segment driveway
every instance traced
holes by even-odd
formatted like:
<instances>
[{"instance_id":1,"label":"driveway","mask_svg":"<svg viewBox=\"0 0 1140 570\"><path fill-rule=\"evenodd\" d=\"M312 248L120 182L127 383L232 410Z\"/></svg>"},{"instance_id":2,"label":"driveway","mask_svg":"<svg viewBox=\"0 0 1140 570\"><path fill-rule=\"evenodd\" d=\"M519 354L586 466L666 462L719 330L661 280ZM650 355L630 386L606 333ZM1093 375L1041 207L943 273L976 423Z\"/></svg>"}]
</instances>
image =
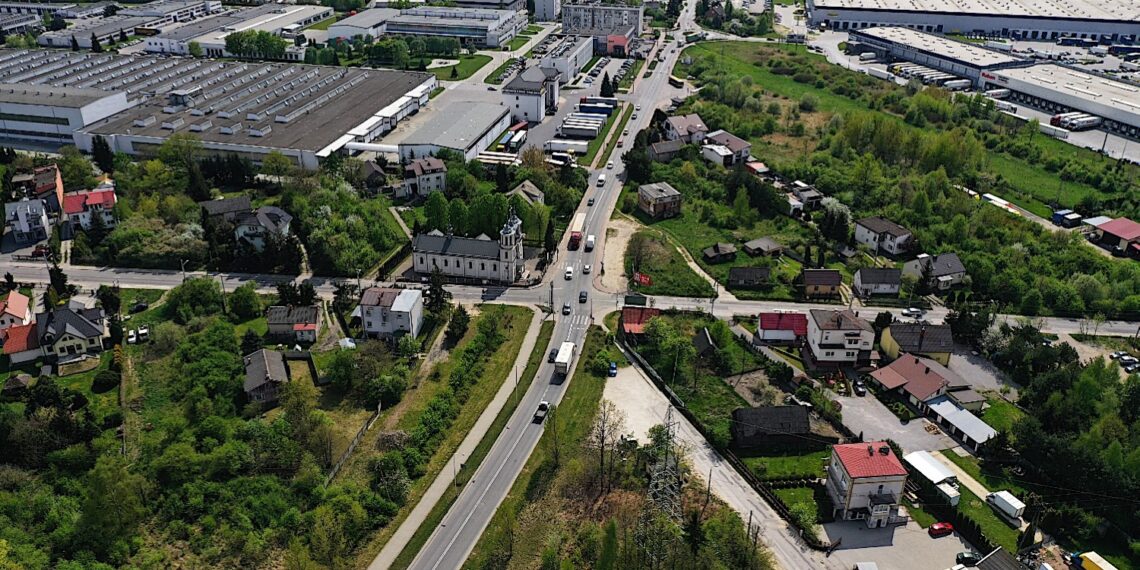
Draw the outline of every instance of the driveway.
<instances>
[{"instance_id":1,"label":"driveway","mask_svg":"<svg viewBox=\"0 0 1140 570\"><path fill-rule=\"evenodd\" d=\"M933 451L954 447L956 443L940 431L929 433L923 428L930 423L924 419L915 419L905 424L874 396L869 394L863 397L853 396L849 397L841 396L834 397L843 405L842 412L843 423L856 434L862 434L866 441L890 439L897 443L907 452L920 450Z\"/></svg>"},{"instance_id":2,"label":"driveway","mask_svg":"<svg viewBox=\"0 0 1140 570\"><path fill-rule=\"evenodd\" d=\"M903 526L874 529L867 528L863 521L845 521L822 525L824 533L832 543L842 538L841 546L830 557L842 562L845 568L851 568L858 562L875 562L881 570L943 570L954 566L956 553L974 549L956 533L945 537L931 538L924 529L912 521Z\"/></svg>"},{"instance_id":3,"label":"driveway","mask_svg":"<svg viewBox=\"0 0 1140 570\"><path fill-rule=\"evenodd\" d=\"M1009 387L1009 399L1016 402L1018 386L1010 380L988 360L981 356L974 356L967 347L956 347L949 361L949 368L963 378L976 390L988 390L998 392L1004 385Z\"/></svg>"}]
</instances>

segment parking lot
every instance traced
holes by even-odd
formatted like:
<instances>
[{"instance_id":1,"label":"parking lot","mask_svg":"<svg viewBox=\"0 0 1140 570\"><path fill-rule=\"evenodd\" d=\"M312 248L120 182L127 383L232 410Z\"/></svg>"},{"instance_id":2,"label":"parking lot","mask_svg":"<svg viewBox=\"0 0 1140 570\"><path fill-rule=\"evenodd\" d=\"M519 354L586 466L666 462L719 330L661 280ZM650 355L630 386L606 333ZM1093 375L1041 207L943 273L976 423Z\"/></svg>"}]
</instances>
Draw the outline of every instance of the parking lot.
<instances>
[{"instance_id":1,"label":"parking lot","mask_svg":"<svg viewBox=\"0 0 1140 570\"><path fill-rule=\"evenodd\" d=\"M926 531L912 521L903 526L870 529L861 521L844 521L822 525L824 534L831 543L841 540L841 546L830 556L843 562L845 568L850 568L859 562L876 562L880 570L943 570L954 566L956 553L974 549L956 534L937 538L930 537Z\"/></svg>"},{"instance_id":2,"label":"parking lot","mask_svg":"<svg viewBox=\"0 0 1140 570\"><path fill-rule=\"evenodd\" d=\"M940 431L927 432L925 426L930 423L924 419L914 419L905 424L873 395L869 394L865 396L836 396L835 399L841 402L843 423L856 434L860 434L867 440L893 439L907 452L919 450L934 451L954 447L957 443Z\"/></svg>"}]
</instances>

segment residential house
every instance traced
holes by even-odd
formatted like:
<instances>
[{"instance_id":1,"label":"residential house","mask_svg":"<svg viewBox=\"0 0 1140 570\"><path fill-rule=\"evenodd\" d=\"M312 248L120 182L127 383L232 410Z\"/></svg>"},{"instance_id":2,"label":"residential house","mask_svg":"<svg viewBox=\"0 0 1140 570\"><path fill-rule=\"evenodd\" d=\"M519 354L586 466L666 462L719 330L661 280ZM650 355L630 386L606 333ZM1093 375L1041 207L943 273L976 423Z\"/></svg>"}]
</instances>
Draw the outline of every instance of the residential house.
<instances>
[{"instance_id":1,"label":"residential house","mask_svg":"<svg viewBox=\"0 0 1140 570\"><path fill-rule=\"evenodd\" d=\"M865 520L868 528L879 528L897 522L899 501L904 491L907 473L900 460L885 441L833 445L826 476L826 487L834 509L835 518L839 520Z\"/></svg>"},{"instance_id":2,"label":"residential house","mask_svg":"<svg viewBox=\"0 0 1140 570\"><path fill-rule=\"evenodd\" d=\"M0 299L0 331L9 327L29 324L32 320L32 305L29 298L18 291L12 290L7 295Z\"/></svg>"},{"instance_id":3,"label":"residential house","mask_svg":"<svg viewBox=\"0 0 1140 570\"><path fill-rule=\"evenodd\" d=\"M997 431L968 409L958 403L954 396L960 391L953 391L945 395L933 398L926 402L927 413L946 433L956 438L966 447L976 453L982 444L997 435ZM972 389L964 392L973 393Z\"/></svg>"},{"instance_id":4,"label":"residential house","mask_svg":"<svg viewBox=\"0 0 1140 570\"><path fill-rule=\"evenodd\" d=\"M109 228L116 224L113 209L118 200L113 187L107 188L68 193L63 196L63 212L73 231L77 229L90 230L94 219L98 217L102 222L104 227Z\"/></svg>"},{"instance_id":5,"label":"residential house","mask_svg":"<svg viewBox=\"0 0 1140 570\"><path fill-rule=\"evenodd\" d=\"M753 160L746 163L745 168L752 174L760 178L765 178L770 174L770 170L765 163Z\"/></svg>"},{"instance_id":6,"label":"residential house","mask_svg":"<svg viewBox=\"0 0 1140 570\"><path fill-rule=\"evenodd\" d=\"M729 262L735 260L737 252L736 248L733 244L723 243L717 243L701 251L705 261L709 263L716 263Z\"/></svg>"},{"instance_id":7,"label":"residential house","mask_svg":"<svg viewBox=\"0 0 1140 570\"><path fill-rule=\"evenodd\" d=\"M728 280L728 285L732 287L749 289L753 289L767 286L770 282L770 277L771 269L767 267L734 267L729 269Z\"/></svg>"},{"instance_id":8,"label":"residential house","mask_svg":"<svg viewBox=\"0 0 1140 570\"><path fill-rule=\"evenodd\" d=\"M47 239L51 233L51 227L46 204L42 199L25 199L5 204L5 220L11 234L17 244L23 244L32 243Z\"/></svg>"},{"instance_id":9,"label":"residential house","mask_svg":"<svg viewBox=\"0 0 1140 570\"><path fill-rule=\"evenodd\" d=\"M962 283L967 275L966 268L956 253L946 253L933 256L924 253L919 255L916 259L908 262L903 267L903 276L912 276L921 280L924 276L929 278L930 286L943 291Z\"/></svg>"},{"instance_id":10,"label":"residential house","mask_svg":"<svg viewBox=\"0 0 1140 570\"><path fill-rule=\"evenodd\" d=\"M641 211L653 219L661 219L674 217L680 215L683 201L681 193L666 182L658 182L639 186L638 191L638 206Z\"/></svg>"},{"instance_id":11,"label":"residential house","mask_svg":"<svg viewBox=\"0 0 1140 570\"><path fill-rule=\"evenodd\" d=\"M800 405L784 405L734 409L732 413L731 435L733 447L737 449L759 449L772 450L799 449L817 447L827 441L824 437L813 434L808 408ZM822 462L819 466L820 473L824 468Z\"/></svg>"},{"instance_id":12,"label":"residential house","mask_svg":"<svg viewBox=\"0 0 1140 570\"><path fill-rule=\"evenodd\" d=\"M792 193L803 205L806 210L812 211L819 207L824 197L823 193L811 185L799 180L795 180L792 185Z\"/></svg>"},{"instance_id":13,"label":"residential house","mask_svg":"<svg viewBox=\"0 0 1140 570\"><path fill-rule=\"evenodd\" d=\"M1118 218L1096 226L1096 231L1098 235L1098 241L1116 251L1129 255L1137 255L1140 251L1140 224L1127 218Z\"/></svg>"},{"instance_id":14,"label":"residential house","mask_svg":"<svg viewBox=\"0 0 1140 570\"><path fill-rule=\"evenodd\" d=\"M916 408L924 412L926 408L926 402L935 397L945 394L951 385L968 387L958 375L933 360L903 353L900 357L889 364L873 371L870 375L883 389L896 392Z\"/></svg>"},{"instance_id":15,"label":"residential house","mask_svg":"<svg viewBox=\"0 0 1140 570\"><path fill-rule=\"evenodd\" d=\"M14 174L11 179L12 189L18 196L43 200L49 212L56 213L61 211L63 202L64 186L61 173L56 164L35 167L31 172L23 172Z\"/></svg>"},{"instance_id":16,"label":"residential house","mask_svg":"<svg viewBox=\"0 0 1140 570\"><path fill-rule=\"evenodd\" d=\"M868 268L858 269L853 278L853 289L856 295L863 297L868 297L872 295L888 295L897 296L900 290L902 270L895 268Z\"/></svg>"},{"instance_id":17,"label":"residential house","mask_svg":"<svg viewBox=\"0 0 1140 570\"><path fill-rule=\"evenodd\" d=\"M447 167L442 160L431 156L411 160L404 168L404 182L402 190L397 193L397 197L408 198L425 197L434 191L445 192Z\"/></svg>"},{"instance_id":18,"label":"residential house","mask_svg":"<svg viewBox=\"0 0 1140 570\"><path fill-rule=\"evenodd\" d=\"M648 145L647 151L650 159L657 162L670 162L686 147L686 141L679 139L665 140Z\"/></svg>"},{"instance_id":19,"label":"residential house","mask_svg":"<svg viewBox=\"0 0 1140 570\"><path fill-rule=\"evenodd\" d=\"M243 385L243 389L249 401L264 404L272 404L278 400L281 387L289 381L288 370L283 353L267 349L260 349L244 357L245 379Z\"/></svg>"},{"instance_id":20,"label":"residential house","mask_svg":"<svg viewBox=\"0 0 1140 570\"><path fill-rule=\"evenodd\" d=\"M529 204L544 204L544 192L528 180L525 180L507 193L508 200L512 196L518 195Z\"/></svg>"},{"instance_id":21,"label":"residential house","mask_svg":"<svg viewBox=\"0 0 1140 570\"><path fill-rule=\"evenodd\" d=\"M292 216L277 206L262 206L255 210L242 213L235 216L235 237L239 244L247 244L258 252L265 250L266 240L272 236L283 239L290 235L290 227Z\"/></svg>"},{"instance_id":22,"label":"residential house","mask_svg":"<svg viewBox=\"0 0 1140 570\"><path fill-rule=\"evenodd\" d=\"M781 255L784 249L784 246L771 237L761 237L746 242L743 246L744 251L751 256L767 256L776 257Z\"/></svg>"},{"instance_id":23,"label":"residential house","mask_svg":"<svg viewBox=\"0 0 1140 570\"><path fill-rule=\"evenodd\" d=\"M666 140L680 140L687 144L691 144L700 143L710 131L698 114L689 114L687 115L679 115L667 117L664 123L664 135Z\"/></svg>"},{"instance_id":24,"label":"residential house","mask_svg":"<svg viewBox=\"0 0 1140 570\"><path fill-rule=\"evenodd\" d=\"M782 312L759 313L757 333L753 338L758 342L774 344L798 344L806 337L808 330L808 316L802 313Z\"/></svg>"},{"instance_id":25,"label":"residential house","mask_svg":"<svg viewBox=\"0 0 1140 570\"><path fill-rule=\"evenodd\" d=\"M871 360L871 354L874 344L874 330L868 322L849 310L834 310L812 309L808 321L807 340L811 362L820 367L854 366Z\"/></svg>"},{"instance_id":26,"label":"residential house","mask_svg":"<svg viewBox=\"0 0 1140 570\"><path fill-rule=\"evenodd\" d=\"M37 326L35 322L27 324L12 326L0 331L0 341L3 353L13 365L34 361L44 355L37 334Z\"/></svg>"},{"instance_id":27,"label":"residential house","mask_svg":"<svg viewBox=\"0 0 1140 570\"><path fill-rule=\"evenodd\" d=\"M751 144L748 142L724 130L718 130L708 133L704 140L704 145L718 145L727 148L731 154L725 166L731 166L749 161L751 153Z\"/></svg>"},{"instance_id":28,"label":"residential house","mask_svg":"<svg viewBox=\"0 0 1140 570\"><path fill-rule=\"evenodd\" d=\"M733 164L733 155L731 150L726 146L718 144L703 144L701 147L701 155L706 161L720 166L729 167Z\"/></svg>"},{"instance_id":29,"label":"residential house","mask_svg":"<svg viewBox=\"0 0 1140 570\"><path fill-rule=\"evenodd\" d=\"M623 332L628 335L640 335L644 334L646 325L650 319L660 315L660 309L641 306L633 306L627 305L623 307L621 318L621 323Z\"/></svg>"},{"instance_id":30,"label":"residential house","mask_svg":"<svg viewBox=\"0 0 1140 570\"><path fill-rule=\"evenodd\" d=\"M247 195L242 195L237 197L217 199L197 203L201 209L203 221L212 221L223 220L232 223L238 216L246 213L252 211L251 198Z\"/></svg>"},{"instance_id":31,"label":"residential house","mask_svg":"<svg viewBox=\"0 0 1140 570\"><path fill-rule=\"evenodd\" d=\"M913 235L910 231L891 221L880 217L868 217L856 221L855 228L855 241L868 247L872 253L880 252L892 255L899 255L907 251L913 242Z\"/></svg>"},{"instance_id":32,"label":"residential house","mask_svg":"<svg viewBox=\"0 0 1140 570\"><path fill-rule=\"evenodd\" d=\"M803 295L806 297L834 297L840 295L840 287L842 283L842 276L839 270L829 269L803 269L799 277L800 283L803 289Z\"/></svg>"},{"instance_id":33,"label":"residential house","mask_svg":"<svg viewBox=\"0 0 1140 570\"><path fill-rule=\"evenodd\" d=\"M43 355L51 359L64 359L85 354L96 354L102 352L104 338L108 333L104 312L99 308L87 308L77 301L71 301L65 306L37 314L35 321L37 338Z\"/></svg>"},{"instance_id":34,"label":"residential house","mask_svg":"<svg viewBox=\"0 0 1140 570\"><path fill-rule=\"evenodd\" d=\"M418 289L405 289L370 287L363 292L360 303L352 316L360 318L365 335L369 337L392 338L407 334L417 338L422 328L424 304L422 291Z\"/></svg>"},{"instance_id":35,"label":"residential house","mask_svg":"<svg viewBox=\"0 0 1140 570\"><path fill-rule=\"evenodd\" d=\"M276 305L268 308L266 312L268 330L266 335L271 338L300 343L315 343L320 331L321 322L320 307L316 305L304 306L286 306Z\"/></svg>"},{"instance_id":36,"label":"residential house","mask_svg":"<svg viewBox=\"0 0 1140 570\"><path fill-rule=\"evenodd\" d=\"M362 162L361 169L362 176L366 186L371 189L375 189L383 187L387 184L388 175L384 167L380 164L373 160Z\"/></svg>"},{"instance_id":37,"label":"residential house","mask_svg":"<svg viewBox=\"0 0 1140 570\"><path fill-rule=\"evenodd\" d=\"M893 323L884 330L881 336L880 343L881 348L885 355L893 359L898 359L903 352L932 359L944 366L948 366L953 349L953 339L950 325L931 325L915 323Z\"/></svg>"}]
</instances>

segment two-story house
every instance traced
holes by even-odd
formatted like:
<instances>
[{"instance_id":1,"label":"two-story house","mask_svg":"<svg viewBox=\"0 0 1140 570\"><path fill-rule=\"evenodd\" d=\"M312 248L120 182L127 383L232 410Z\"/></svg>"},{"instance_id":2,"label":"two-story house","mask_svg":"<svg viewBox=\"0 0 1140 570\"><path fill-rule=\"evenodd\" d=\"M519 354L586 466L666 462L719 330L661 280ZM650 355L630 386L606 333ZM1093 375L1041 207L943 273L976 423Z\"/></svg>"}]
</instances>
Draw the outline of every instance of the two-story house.
<instances>
[{"instance_id":1,"label":"two-story house","mask_svg":"<svg viewBox=\"0 0 1140 570\"><path fill-rule=\"evenodd\" d=\"M728 150L727 156L717 151L716 155L721 157L723 166L728 167L747 162L749 160L751 152L751 144L747 141L736 136L724 130L718 130L710 133L706 136L703 142L704 146L718 146Z\"/></svg>"},{"instance_id":2,"label":"two-story house","mask_svg":"<svg viewBox=\"0 0 1140 570\"><path fill-rule=\"evenodd\" d=\"M940 290L947 290L956 285L960 284L966 279L967 273L965 266L957 254L953 253L945 253L932 256L924 253L917 256L917 258L904 264L903 271L903 276L912 276L919 279L928 279L930 287Z\"/></svg>"},{"instance_id":3,"label":"two-story house","mask_svg":"<svg viewBox=\"0 0 1140 570\"><path fill-rule=\"evenodd\" d=\"M680 140L687 144L692 144L701 142L709 132L708 128L703 121L700 116L695 114L673 116L667 117L664 123L664 135L666 140Z\"/></svg>"},{"instance_id":4,"label":"two-story house","mask_svg":"<svg viewBox=\"0 0 1140 570\"><path fill-rule=\"evenodd\" d=\"M404 180L403 187L397 197L413 198L424 197L435 191L444 191L446 187L446 177L447 169L445 163L439 158L430 156L411 160L404 168Z\"/></svg>"},{"instance_id":5,"label":"two-story house","mask_svg":"<svg viewBox=\"0 0 1140 570\"><path fill-rule=\"evenodd\" d=\"M423 293L417 289L403 289L372 287L363 292L360 303L352 315L360 318L366 336L390 338L408 334L416 338L421 330L423 322Z\"/></svg>"},{"instance_id":6,"label":"two-story house","mask_svg":"<svg viewBox=\"0 0 1140 570\"><path fill-rule=\"evenodd\" d=\"M29 298L17 291L13 290L0 299L0 331L9 327L29 324L32 320L31 303Z\"/></svg>"},{"instance_id":7,"label":"two-story house","mask_svg":"<svg viewBox=\"0 0 1140 570\"><path fill-rule=\"evenodd\" d=\"M903 352L926 357L934 360L947 367L954 348L953 336L950 325L942 325L914 323L893 323L883 331L880 341L880 345L885 355L893 359L899 358Z\"/></svg>"},{"instance_id":8,"label":"two-story house","mask_svg":"<svg viewBox=\"0 0 1140 570\"><path fill-rule=\"evenodd\" d=\"M798 279L801 287L803 296L808 298L819 297L834 297L839 296L842 283L842 276L840 270L830 269L803 269Z\"/></svg>"},{"instance_id":9,"label":"two-story house","mask_svg":"<svg viewBox=\"0 0 1140 570\"><path fill-rule=\"evenodd\" d=\"M841 520L865 520L869 528L884 527L897 521L899 501L903 493L908 472L886 442L878 442L841 444L832 446L832 454L827 470L826 487L834 508L835 518Z\"/></svg>"},{"instance_id":10,"label":"two-story house","mask_svg":"<svg viewBox=\"0 0 1140 570\"><path fill-rule=\"evenodd\" d=\"M94 217L99 217L105 227L109 228L115 225L113 209L118 200L113 188L103 188L105 189L87 190L68 193L63 196L63 214L70 223L72 230L81 229L90 231Z\"/></svg>"},{"instance_id":11,"label":"two-story house","mask_svg":"<svg viewBox=\"0 0 1140 570\"><path fill-rule=\"evenodd\" d=\"M278 400L281 387L289 381L288 370L283 353L267 349L261 349L243 357L243 361L245 372L245 379L243 383L243 389L249 401L264 404L272 404Z\"/></svg>"},{"instance_id":12,"label":"two-story house","mask_svg":"<svg viewBox=\"0 0 1140 570\"><path fill-rule=\"evenodd\" d=\"M51 233L51 228L48 216L48 208L42 199L26 199L5 204L5 221L16 243L21 244L32 243L47 239Z\"/></svg>"},{"instance_id":13,"label":"two-story house","mask_svg":"<svg viewBox=\"0 0 1140 570\"><path fill-rule=\"evenodd\" d=\"M853 277L853 289L856 294L864 297L874 295L898 295L900 290L902 273L900 269L894 268L878 268L867 267L857 270Z\"/></svg>"},{"instance_id":14,"label":"two-story house","mask_svg":"<svg viewBox=\"0 0 1140 570\"><path fill-rule=\"evenodd\" d=\"M12 189L18 196L43 200L49 212L59 213L62 208L64 188L61 172L55 164L32 168L30 172L20 172L13 175L11 179Z\"/></svg>"},{"instance_id":15,"label":"two-story house","mask_svg":"<svg viewBox=\"0 0 1140 570\"><path fill-rule=\"evenodd\" d=\"M36 319L37 335L44 357L62 360L84 354L97 354L103 351L103 342L108 333L104 311L100 308L87 308L81 303L72 300L65 306L50 311L37 314Z\"/></svg>"},{"instance_id":16,"label":"two-story house","mask_svg":"<svg viewBox=\"0 0 1140 570\"><path fill-rule=\"evenodd\" d=\"M659 182L638 186L638 206L641 211L653 219L661 219L673 217L680 215L683 199L680 192L666 182Z\"/></svg>"},{"instance_id":17,"label":"two-story house","mask_svg":"<svg viewBox=\"0 0 1140 570\"><path fill-rule=\"evenodd\" d=\"M268 238L273 235L283 239L289 236L292 216L280 208L273 206L262 206L255 210L238 214L234 217L235 231L235 237L239 244L246 243L256 251L263 251Z\"/></svg>"},{"instance_id":18,"label":"two-story house","mask_svg":"<svg viewBox=\"0 0 1140 570\"><path fill-rule=\"evenodd\" d=\"M870 360L874 341L874 330L868 322L849 310L834 310L812 309L808 321L807 341L811 360L818 367L829 367L853 366Z\"/></svg>"},{"instance_id":19,"label":"two-story house","mask_svg":"<svg viewBox=\"0 0 1140 570\"><path fill-rule=\"evenodd\" d=\"M316 342L321 324L320 307L316 305L304 306L288 306L277 305L269 307L266 311L268 337L291 342L306 343Z\"/></svg>"},{"instance_id":20,"label":"two-story house","mask_svg":"<svg viewBox=\"0 0 1140 570\"><path fill-rule=\"evenodd\" d=\"M913 234L898 224L880 217L869 217L858 220L855 225L855 238L856 242L867 246L872 253L885 253L891 255L898 255L908 251L913 241Z\"/></svg>"}]
</instances>

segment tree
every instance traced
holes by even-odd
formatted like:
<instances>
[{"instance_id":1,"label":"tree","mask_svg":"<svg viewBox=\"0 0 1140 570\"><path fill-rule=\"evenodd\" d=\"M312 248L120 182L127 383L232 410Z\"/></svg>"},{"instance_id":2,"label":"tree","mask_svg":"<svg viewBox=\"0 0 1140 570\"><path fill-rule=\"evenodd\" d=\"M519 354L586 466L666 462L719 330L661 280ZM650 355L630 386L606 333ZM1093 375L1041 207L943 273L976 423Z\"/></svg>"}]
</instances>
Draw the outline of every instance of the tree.
<instances>
[{"instance_id":1,"label":"tree","mask_svg":"<svg viewBox=\"0 0 1140 570\"><path fill-rule=\"evenodd\" d=\"M74 51L79 51L80 47L80 46L77 40L74 35L72 35L70 40L71 50Z\"/></svg>"},{"instance_id":2,"label":"tree","mask_svg":"<svg viewBox=\"0 0 1140 570\"><path fill-rule=\"evenodd\" d=\"M401 336L397 346L397 353L406 358L410 358L416 355L420 349L420 343L416 338L409 334Z\"/></svg>"},{"instance_id":3,"label":"tree","mask_svg":"<svg viewBox=\"0 0 1140 570\"><path fill-rule=\"evenodd\" d=\"M81 513L76 525L76 536L81 543L93 551L104 554L119 546L118 542L128 540L133 537L146 512L142 499L148 482L143 477L128 470L125 460L116 454L99 456L93 469L88 473Z\"/></svg>"},{"instance_id":4,"label":"tree","mask_svg":"<svg viewBox=\"0 0 1140 570\"><path fill-rule=\"evenodd\" d=\"M280 178L291 174L295 168L295 161L287 157L279 151L274 150L268 153L262 160L260 172L265 175Z\"/></svg>"},{"instance_id":5,"label":"tree","mask_svg":"<svg viewBox=\"0 0 1140 570\"><path fill-rule=\"evenodd\" d=\"M606 73L604 73L602 82L600 88L600 95L603 97L614 97L614 90L610 80L610 76L607 71Z\"/></svg>"},{"instance_id":6,"label":"tree","mask_svg":"<svg viewBox=\"0 0 1140 570\"><path fill-rule=\"evenodd\" d=\"M1022 298L1020 308L1020 313L1024 315L1034 316L1039 314L1043 301L1042 293L1036 288L1031 288Z\"/></svg>"},{"instance_id":7,"label":"tree","mask_svg":"<svg viewBox=\"0 0 1140 570\"><path fill-rule=\"evenodd\" d=\"M470 229L469 210L466 203L459 199L452 199L448 205L448 220L454 234L464 236L469 235Z\"/></svg>"},{"instance_id":8,"label":"tree","mask_svg":"<svg viewBox=\"0 0 1140 570\"><path fill-rule=\"evenodd\" d=\"M451 294L444 289L444 281L442 273L437 266L431 273L429 288L427 292L427 309L433 313L438 314L442 314L446 311Z\"/></svg>"},{"instance_id":9,"label":"tree","mask_svg":"<svg viewBox=\"0 0 1140 570\"><path fill-rule=\"evenodd\" d=\"M68 285L68 278L66 274L59 266L57 261L49 269L49 279L50 287L59 298L65 298L70 296L72 292L72 288Z\"/></svg>"},{"instance_id":10,"label":"tree","mask_svg":"<svg viewBox=\"0 0 1140 570\"><path fill-rule=\"evenodd\" d=\"M119 314L121 310L121 296L119 287L114 285L110 286L106 285L101 285L97 291L96 296L105 313L109 316Z\"/></svg>"},{"instance_id":11,"label":"tree","mask_svg":"<svg viewBox=\"0 0 1140 570\"><path fill-rule=\"evenodd\" d=\"M119 40L120 42L124 42L128 41L128 36L124 30L120 29L119 36Z\"/></svg>"},{"instance_id":12,"label":"tree","mask_svg":"<svg viewBox=\"0 0 1140 570\"><path fill-rule=\"evenodd\" d=\"M230 312L237 320L244 321L260 316L262 311L261 302L256 292L256 283L252 280L238 287L229 295L228 306Z\"/></svg>"},{"instance_id":13,"label":"tree","mask_svg":"<svg viewBox=\"0 0 1140 570\"><path fill-rule=\"evenodd\" d=\"M544 249L548 256L553 254L557 248L557 243L555 236L554 224L552 220L548 220L546 226L544 237Z\"/></svg>"},{"instance_id":14,"label":"tree","mask_svg":"<svg viewBox=\"0 0 1140 570\"><path fill-rule=\"evenodd\" d=\"M600 404L589 432L585 443L586 447L596 451L598 455L597 471L599 486L599 492L607 492L609 485L609 476L606 471L608 455L611 462L609 466L611 474L613 469L613 456L622 435L626 433L624 414L611 401L603 400Z\"/></svg>"},{"instance_id":15,"label":"tree","mask_svg":"<svg viewBox=\"0 0 1140 570\"><path fill-rule=\"evenodd\" d=\"M188 44L188 51L191 56L195 58L199 58L203 57L204 53L203 49L200 43L195 41L193 41Z\"/></svg>"},{"instance_id":16,"label":"tree","mask_svg":"<svg viewBox=\"0 0 1140 570\"><path fill-rule=\"evenodd\" d=\"M196 277L188 279L169 292L164 307L166 314L180 324L185 324L197 316L219 314L222 310L223 300L222 295L218 282L208 277Z\"/></svg>"},{"instance_id":17,"label":"tree","mask_svg":"<svg viewBox=\"0 0 1140 570\"><path fill-rule=\"evenodd\" d=\"M425 229L428 231L437 230L447 233L452 229L448 218L448 205L447 200L443 193L438 191L433 191L428 197L425 203L424 210L426 221Z\"/></svg>"},{"instance_id":18,"label":"tree","mask_svg":"<svg viewBox=\"0 0 1140 570\"><path fill-rule=\"evenodd\" d=\"M7 272L4 274L5 286L6 290L11 291L17 288L14 276L11 272Z\"/></svg>"},{"instance_id":19,"label":"tree","mask_svg":"<svg viewBox=\"0 0 1140 570\"><path fill-rule=\"evenodd\" d=\"M114 173L114 154L105 138L101 135L95 135L92 142L93 146L92 151L94 163L105 173Z\"/></svg>"},{"instance_id":20,"label":"tree","mask_svg":"<svg viewBox=\"0 0 1140 570\"><path fill-rule=\"evenodd\" d=\"M243 335L241 341L241 353L244 355L248 355L259 350L262 346L262 337L255 331L251 329L247 329Z\"/></svg>"},{"instance_id":21,"label":"tree","mask_svg":"<svg viewBox=\"0 0 1140 570\"><path fill-rule=\"evenodd\" d=\"M468 329L470 321L470 315L462 304L459 304L453 313L449 322L447 332L448 339L452 342L457 342L465 334Z\"/></svg>"},{"instance_id":22,"label":"tree","mask_svg":"<svg viewBox=\"0 0 1140 570\"><path fill-rule=\"evenodd\" d=\"M505 193L510 190L509 186L510 180L506 165L500 163L496 165L495 179L497 192Z\"/></svg>"},{"instance_id":23,"label":"tree","mask_svg":"<svg viewBox=\"0 0 1140 570\"><path fill-rule=\"evenodd\" d=\"M93 53L100 53L104 50L97 36L92 31L91 38L91 45L92 45L91 49Z\"/></svg>"},{"instance_id":24,"label":"tree","mask_svg":"<svg viewBox=\"0 0 1140 570\"><path fill-rule=\"evenodd\" d=\"M450 73L450 79L453 80L459 80L458 65L454 65L456 66L452 66Z\"/></svg>"}]
</instances>

